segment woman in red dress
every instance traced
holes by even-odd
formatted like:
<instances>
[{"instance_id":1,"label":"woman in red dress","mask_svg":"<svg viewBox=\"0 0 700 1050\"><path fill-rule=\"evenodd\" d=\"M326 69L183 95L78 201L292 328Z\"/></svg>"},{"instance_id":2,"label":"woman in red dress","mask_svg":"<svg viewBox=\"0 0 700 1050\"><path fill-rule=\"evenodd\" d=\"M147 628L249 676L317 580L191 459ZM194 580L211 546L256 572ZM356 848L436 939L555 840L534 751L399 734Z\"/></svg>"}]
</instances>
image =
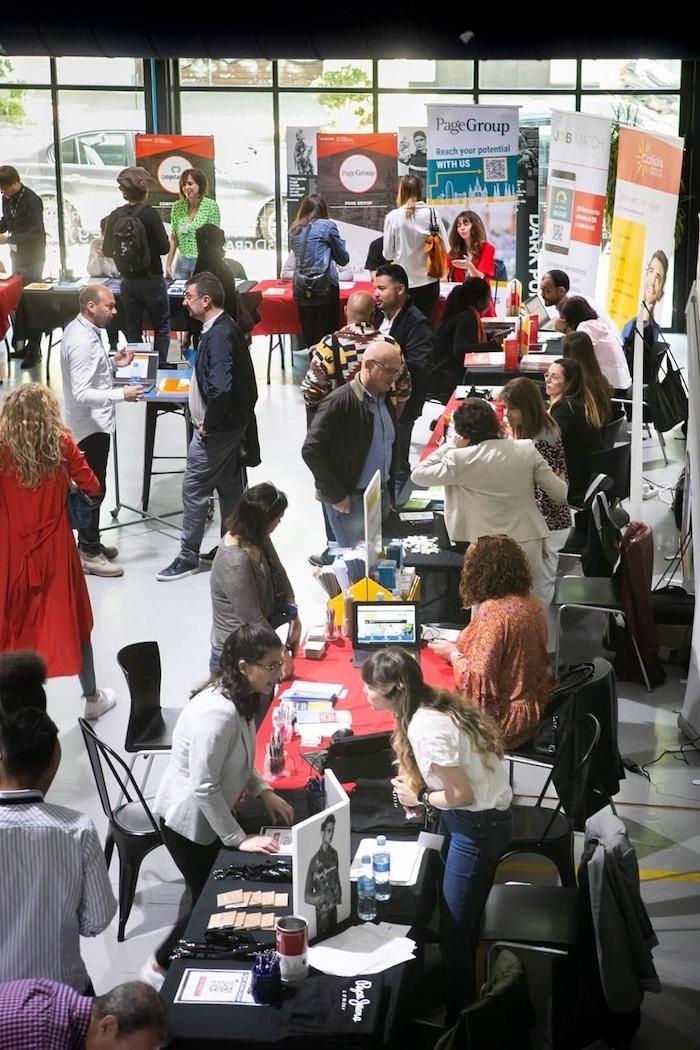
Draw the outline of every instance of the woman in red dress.
<instances>
[{"instance_id":1,"label":"woman in red dress","mask_svg":"<svg viewBox=\"0 0 700 1050\"><path fill-rule=\"evenodd\" d=\"M495 278L495 247L487 241L485 228L482 220L476 212L468 210L460 213L456 218L450 231L449 238L450 251L448 255L448 282L463 282L466 277L479 277L490 283ZM491 298L488 308L484 310L482 316L495 316L495 307Z\"/></svg>"},{"instance_id":2,"label":"woman in red dress","mask_svg":"<svg viewBox=\"0 0 700 1050\"><path fill-rule=\"evenodd\" d=\"M40 383L28 383L7 394L0 405L0 650L36 649L46 660L49 678L78 674L85 698L85 718L95 719L115 705L114 691L96 688L91 641L93 619L89 596L66 507L70 479L85 493L97 497L101 486L61 418L57 398Z\"/></svg>"}]
</instances>

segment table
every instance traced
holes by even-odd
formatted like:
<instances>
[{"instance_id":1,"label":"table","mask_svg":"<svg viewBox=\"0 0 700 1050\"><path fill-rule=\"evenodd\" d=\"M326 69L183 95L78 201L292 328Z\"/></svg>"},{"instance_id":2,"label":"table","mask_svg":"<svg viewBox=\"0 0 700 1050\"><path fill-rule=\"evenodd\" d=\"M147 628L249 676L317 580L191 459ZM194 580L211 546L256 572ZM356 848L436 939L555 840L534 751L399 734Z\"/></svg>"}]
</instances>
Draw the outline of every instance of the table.
<instances>
[{"instance_id":1,"label":"table","mask_svg":"<svg viewBox=\"0 0 700 1050\"><path fill-rule=\"evenodd\" d=\"M505 351L500 351L466 353L464 358L465 374L464 382L483 381L503 385L511 379L522 375L535 377L544 375L552 363L557 360L560 355L540 353L529 353L523 356L517 369L506 369L505 364Z\"/></svg>"}]
</instances>

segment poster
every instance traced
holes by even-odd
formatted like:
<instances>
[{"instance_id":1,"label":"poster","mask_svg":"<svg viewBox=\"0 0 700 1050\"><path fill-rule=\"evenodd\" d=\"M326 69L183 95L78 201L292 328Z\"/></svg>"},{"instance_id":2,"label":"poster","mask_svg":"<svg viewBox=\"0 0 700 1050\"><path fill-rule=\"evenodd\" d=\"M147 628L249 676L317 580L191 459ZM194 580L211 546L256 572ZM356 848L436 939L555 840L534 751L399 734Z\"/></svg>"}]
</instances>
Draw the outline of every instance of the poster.
<instances>
[{"instance_id":1,"label":"poster","mask_svg":"<svg viewBox=\"0 0 700 1050\"><path fill-rule=\"evenodd\" d=\"M148 203L159 209L162 220L169 222L171 205L179 197L179 180L182 172L188 168L198 168L206 174L208 186L206 195L215 199L216 195L214 155L214 136L198 136L155 134L136 134L135 139L135 163L149 171L154 181L149 193Z\"/></svg>"},{"instance_id":2,"label":"poster","mask_svg":"<svg viewBox=\"0 0 700 1050\"><path fill-rule=\"evenodd\" d=\"M398 162L397 167L399 178L405 175L413 175L421 179L425 197L425 190L427 179L427 130L426 126L420 127L413 126L409 127L398 127Z\"/></svg>"},{"instance_id":3,"label":"poster","mask_svg":"<svg viewBox=\"0 0 700 1050\"><path fill-rule=\"evenodd\" d=\"M561 269L569 275L571 295L594 296L601 248L610 148L611 121L606 118L573 112L553 111L552 118L545 224L540 262L540 275L552 269Z\"/></svg>"},{"instance_id":4,"label":"poster","mask_svg":"<svg viewBox=\"0 0 700 1050\"><path fill-rule=\"evenodd\" d=\"M371 571L377 564L382 555L383 546L382 535L382 485L380 471L377 470L367 486L363 495L364 525L364 534L366 554L366 575L369 577Z\"/></svg>"},{"instance_id":5,"label":"poster","mask_svg":"<svg viewBox=\"0 0 700 1050\"><path fill-rule=\"evenodd\" d=\"M428 203L435 205L446 203L470 204L476 201L487 202L513 201L517 200L517 169L519 152L518 107L428 105Z\"/></svg>"},{"instance_id":6,"label":"poster","mask_svg":"<svg viewBox=\"0 0 700 1050\"><path fill-rule=\"evenodd\" d=\"M518 195L517 214L516 264L515 275L522 283L523 297L526 298L538 292L538 260L540 248L539 219L539 127L521 127L519 137L519 152L517 178L517 191Z\"/></svg>"},{"instance_id":7,"label":"poster","mask_svg":"<svg viewBox=\"0 0 700 1050\"><path fill-rule=\"evenodd\" d=\"M286 137L287 169L287 204L288 228L292 225L301 202L307 195L316 191L316 180L318 165L316 138L319 128L306 126L302 127L293 125L287 128Z\"/></svg>"}]
</instances>

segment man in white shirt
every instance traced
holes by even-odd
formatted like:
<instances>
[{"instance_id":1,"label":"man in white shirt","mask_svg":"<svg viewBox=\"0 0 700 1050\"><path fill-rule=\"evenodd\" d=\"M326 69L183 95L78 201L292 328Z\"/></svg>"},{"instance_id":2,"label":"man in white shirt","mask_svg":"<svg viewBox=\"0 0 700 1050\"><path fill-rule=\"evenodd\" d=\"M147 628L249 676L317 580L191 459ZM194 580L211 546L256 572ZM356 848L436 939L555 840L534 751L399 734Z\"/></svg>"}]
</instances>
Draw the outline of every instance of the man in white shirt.
<instances>
[{"instance_id":1,"label":"man in white shirt","mask_svg":"<svg viewBox=\"0 0 700 1050\"><path fill-rule=\"evenodd\" d=\"M139 385L115 387L113 381L113 366L122 367L131 363L134 354L126 350L118 351L111 360L105 345L103 333L117 314L114 294L104 285L89 285L80 292L80 313L64 330L61 351L65 420L91 468L100 481L102 496L93 510L91 524L78 532L78 542L84 573L113 578L123 575L123 568L109 563L118 555L118 548L103 546L100 542L99 521L101 504L104 494L111 435L115 426L115 401L136 401L144 389Z\"/></svg>"},{"instance_id":2,"label":"man in white shirt","mask_svg":"<svg viewBox=\"0 0 700 1050\"><path fill-rule=\"evenodd\" d=\"M540 283L540 294L545 305L550 311L550 315L553 319L553 329L562 333L566 332L566 324L559 315L559 309L564 300L571 295L569 275L563 270L554 269L543 274ZM612 319L595 299L578 292L576 294L587 302L610 332L613 339L622 346L622 336ZM557 309L556 315L551 314L551 308Z\"/></svg>"}]
</instances>

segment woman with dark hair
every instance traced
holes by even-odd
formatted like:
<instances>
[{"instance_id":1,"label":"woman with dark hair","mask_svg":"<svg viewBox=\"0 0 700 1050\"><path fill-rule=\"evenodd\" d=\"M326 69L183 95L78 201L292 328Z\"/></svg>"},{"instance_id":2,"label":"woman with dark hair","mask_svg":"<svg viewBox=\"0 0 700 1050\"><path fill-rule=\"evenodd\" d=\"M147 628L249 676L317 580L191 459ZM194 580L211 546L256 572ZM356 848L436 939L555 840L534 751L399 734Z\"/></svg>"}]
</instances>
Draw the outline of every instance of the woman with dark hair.
<instances>
[{"instance_id":1,"label":"woman with dark hair","mask_svg":"<svg viewBox=\"0 0 700 1050\"><path fill-rule=\"evenodd\" d=\"M395 209L387 214L384 225L383 256L391 262L404 268L408 279L408 290L413 303L430 322L439 297L440 282L438 278L428 276L426 268L425 242L431 231L431 211L436 216L440 233L447 246L441 224L436 211L428 206L423 199L423 185L421 179L414 175L405 175L400 180Z\"/></svg>"},{"instance_id":2,"label":"woman with dark hair","mask_svg":"<svg viewBox=\"0 0 700 1050\"><path fill-rule=\"evenodd\" d=\"M613 419L613 409L611 401L614 392L601 368L590 335L580 329L565 335L562 341L562 356L577 361L581 368L584 391L584 400L589 404L588 415L592 422L600 420L600 427Z\"/></svg>"},{"instance_id":3,"label":"woman with dark hair","mask_svg":"<svg viewBox=\"0 0 700 1050\"><path fill-rule=\"evenodd\" d=\"M460 594L465 606L478 606L476 613L455 642L440 640L428 643L431 649L452 664L457 690L500 726L506 748L517 747L530 737L541 720L554 684L546 646L548 629L542 605L532 594L532 576L527 558L519 545L508 536L482 536L466 553L461 579Z\"/></svg>"},{"instance_id":4,"label":"woman with dark hair","mask_svg":"<svg viewBox=\"0 0 700 1050\"><path fill-rule=\"evenodd\" d=\"M166 276L169 280L176 279L189 279L193 274L198 254L195 234L197 229L206 224L220 225L221 221L219 209L214 199L206 196L208 185L206 174L199 168L188 168L183 171L179 180L179 197L171 206L171 231L166 266ZM178 252L174 268L173 263Z\"/></svg>"},{"instance_id":5,"label":"woman with dark hair","mask_svg":"<svg viewBox=\"0 0 700 1050\"><path fill-rule=\"evenodd\" d=\"M255 746L255 718L262 697L269 696L279 678L283 662L281 641L267 624L240 626L229 635L222 649L220 664L206 684L194 692L176 722L169 761L155 796L152 811L159 820L163 841L184 878L192 904L142 970L141 978L156 986L162 985L163 975L169 964L171 951L184 930L220 849L224 846L253 853L271 854L278 851L272 838L246 834L234 814L244 792L261 801L273 823L292 824L293 808L273 791L254 767Z\"/></svg>"},{"instance_id":6,"label":"woman with dark hair","mask_svg":"<svg viewBox=\"0 0 700 1050\"><path fill-rule=\"evenodd\" d=\"M301 634L301 624L291 584L270 539L270 535L278 526L288 506L286 495L270 483L261 483L245 490L224 525L226 530L213 561L210 580L213 615L210 668L216 670L225 641L233 630L243 624L261 624L274 628L287 621L289 626L284 656L283 677L287 677L293 672L293 659L298 647Z\"/></svg>"},{"instance_id":7,"label":"woman with dark hair","mask_svg":"<svg viewBox=\"0 0 700 1050\"><path fill-rule=\"evenodd\" d=\"M481 318L490 301L490 288L485 280L475 277L469 277L458 287L453 289L447 299L441 321L436 333L432 368L429 382L431 394L445 404L458 384L462 382L465 373L464 354L474 350L487 341Z\"/></svg>"},{"instance_id":8,"label":"woman with dark hair","mask_svg":"<svg viewBox=\"0 0 700 1050\"><path fill-rule=\"evenodd\" d=\"M313 193L303 199L289 231L289 246L295 257L295 272L302 276L317 276L328 286L318 300L311 303L297 301L305 346L310 348L320 341L324 335L337 330L339 326L340 306L337 265L344 266L349 262L349 252L335 222L330 219L328 205L321 195Z\"/></svg>"},{"instance_id":9,"label":"woman with dark hair","mask_svg":"<svg viewBox=\"0 0 700 1050\"><path fill-rule=\"evenodd\" d=\"M410 477L419 485L445 485L445 521L451 541L473 543L484 535L508 534L521 545L530 562L536 595L540 597L543 540L549 532L535 501L536 484L555 501L563 501L567 495L567 483L556 475L536 449L532 440L505 441L495 412L489 403L480 398L467 398L452 416L456 433L453 446L444 445L420 462Z\"/></svg>"},{"instance_id":10,"label":"woman with dark hair","mask_svg":"<svg viewBox=\"0 0 700 1050\"><path fill-rule=\"evenodd\" d=\"M487 239L484 223L477 212L468 210L460 213L455 219L449 234L449 260L448 280L454 282L464 282L468 277L481 278L488 282L494 279L496 270L495 263L495 248ZM490 296L488 305L483 312L483 316L495 316L495 307Z\"/></svg>"},{"instance_id":11,"label":"woman with dark hair","mask_svg":"<svg viewBox=\"0 0 700 1050\"><path fill-rule=\"evenodd\" d=\"M474 966L481 916L499 860L511 838L512 822L509 808L512 796L502 759L502 741L498 729L473 704L446 691L432 689L424 680L419 665L406 651L397 648L388 648L373 654L361 668L367 699L374 710L391 710L397 722L392 742L398 763L398 775L392 782L400 802L410 814L422 805L438 812L443 840L442 853L445 866L441 896L441 946L445 971L447 1011L446 1024L452 1025L463 1006L474 999L476 993Z\"/></svg>"},{"instance_id":12,"label":"woman with dark hair","mask_svg":"<svg viewBox=\"0 0 700 1050\"><path fill-rule=\"evenodd\" d=\"M573 357L558 358L550 365L545 378L545 388L549 401L549 411L559 428L563 444L569 481L568 503L580 506L591 478L591 454L604 448L600 428L612 420L612 409L608 400L608 415L603 415L601 409L585 386L581 366Z\"/></svg>"},{"instance_id":13,"label":"woman with dark hair","mask_svg":"<svg viewBox=\"0 0 700 1050\"><path fill-rule=\"evenodd\" d=\"M234 267L238 266L245 276L245 272L239 264L225 258L225 234L221 228L211 223L206 223L197 229L195 233L197 253L193 275L203 272L213 273L219 280L224 290L224 311L238 323L250 346L252 334L256 321L254 314L246 307L237 292ZM194 337L198 338L203 324L190 317L189 329Z\"/></svg>"},{"instance_id":14,"label":"woman with dark hair","mask_svg":"<svg viewBox=\"0 0 700 1050\"><path fill-rule=\"evenodd\" d=\"M628 390L632 382L623 348L620 334L602 319L585 298L578 296L567 296L560 304L558 308L565 334L577 332L584 333L589 336L600 370L612 389Z\"/></svg>"}]
</instances>

